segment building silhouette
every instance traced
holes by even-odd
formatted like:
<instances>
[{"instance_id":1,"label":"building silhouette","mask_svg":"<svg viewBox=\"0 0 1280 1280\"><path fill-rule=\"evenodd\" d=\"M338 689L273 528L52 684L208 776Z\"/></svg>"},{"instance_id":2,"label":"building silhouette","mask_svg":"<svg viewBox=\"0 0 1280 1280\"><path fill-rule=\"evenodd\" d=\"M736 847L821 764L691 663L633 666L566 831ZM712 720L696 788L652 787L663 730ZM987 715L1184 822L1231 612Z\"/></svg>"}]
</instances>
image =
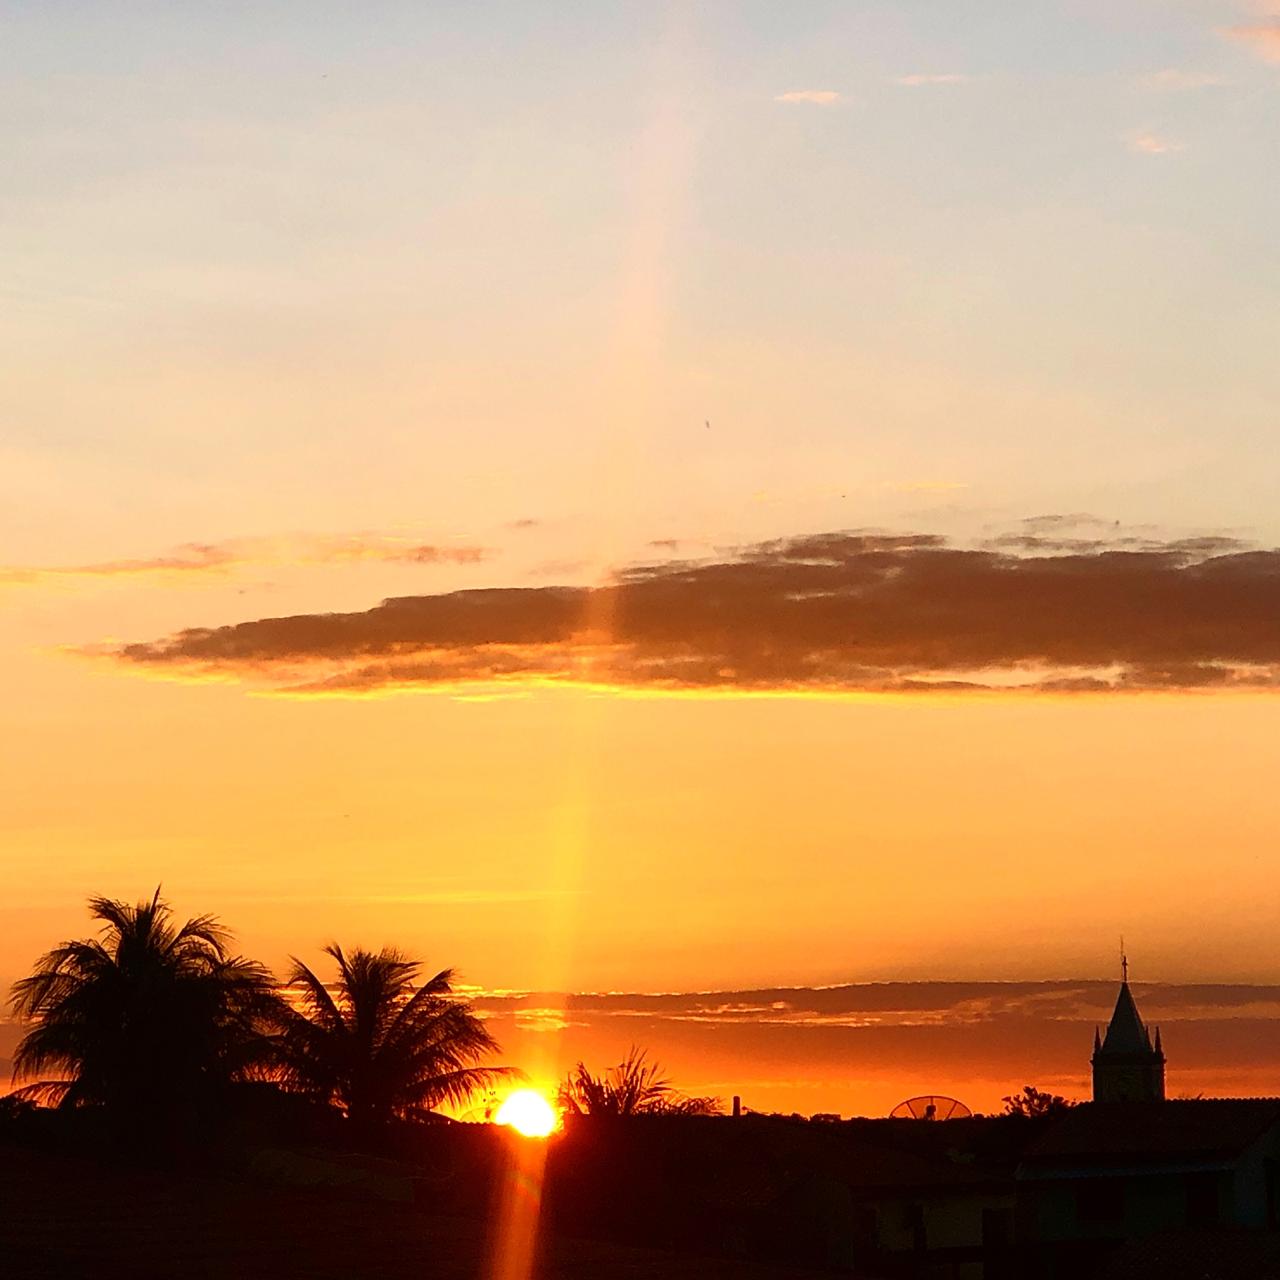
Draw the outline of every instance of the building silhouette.
<instances>
[{"instance_id":1,"label":"building silhouette","mask_svg":"<svg viewBox=\"0 0 1280 1280\"><path fill-rule=\"evenodd\" d=\"M1165 1061L1159 1028L1155 1032L1154 1042L1139 1013L1127 980L1128 968L1127 958L1122 957L1122 982L1112 1017L1104 1038L1095 1027L1094 1048L1092 1057L1093 1101L1101 1103L1124 1102L1159 1102L1165 1100Z\"/></svg>"}]
</instances>

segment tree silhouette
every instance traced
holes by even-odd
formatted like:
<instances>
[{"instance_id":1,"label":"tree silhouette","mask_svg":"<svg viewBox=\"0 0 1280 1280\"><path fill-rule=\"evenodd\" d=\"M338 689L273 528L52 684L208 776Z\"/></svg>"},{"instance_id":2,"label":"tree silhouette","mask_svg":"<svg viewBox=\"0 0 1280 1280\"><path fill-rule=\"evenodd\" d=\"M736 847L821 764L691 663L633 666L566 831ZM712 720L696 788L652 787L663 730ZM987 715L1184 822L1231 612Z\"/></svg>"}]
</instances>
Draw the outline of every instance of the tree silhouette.
<instances>
[{"instance_id":1,"label":"tree silhouette","mask_svg":"<svg viewBox=\"0 0 1280 1280\"><path fill-rule=\"evenodd\" d=\"M1026 1085L1020 1093L1002 1098L1005 1105L1004 1114L1028 1117L1055 1114L1072 1107L1074 1103L1062 1096L1039 1090L1034 1085Z\"/></svg>"},{"instance_id":2,"label":"tree silhouette","mask_svg":"<svg viewBox=\"0 0 1280 1280\"><path fill-rule=\"evenodd\" d=\"M628 1116L653 1114L715 1115L722 1110L719 1098L686 1096L678 1092L662 1074L658 1063L646 1061L646 1052L632 1045L625 1060L598 1076L593 1075L580 1060L559 1087L558 1102L563 1111L574 1114Z\"/></svg>"},{"instance_id":3,"label":"tree silhouette","mask_svg":"<svg viewBox=\"0 0 1280 1280\"><path fill-rule=\"evenodd\" d=\"M178 925L158 888L151 900L132 905L99 896L89 900L90 913L102 925L96 938L65 942L40 958L33 973L12 986L11 1005L18 1019L32 1024L17 1047L12 1072L15 1081L57 1072L57 1078L39 1078L18 1092L23 1096L70 1107L103 1105L121 1119L144 1114L156 1117L194 1114L218 1100L229 1083L253 1074L264 1062L268 1047L262 1030L276 1003L272 978L263 966L229 952L230 936L213 916L199 916Z\"/></svg>"},{"instance_id":4,"label":"tree silhouette","mask_svg":"<svg viewBox=\"0 0 1280 1280\"><path fill-rule=\"evenodd\" d=\"M389 947L375 954L359 948L347 956L336 943L323 949L337 964L337 980L331 987L295 957L287 985L298 999L282 1006L277 1053L283 1086L342 1108L362 1136L368 1138L393 1118L421 1118L443 1103L459 1103L503 1077L519 1073L510 1068L476 1065L499 1047L470 1005L452 993L453 970L446 969L414 988L422 964Z\"/></svg>"}]
</instances>

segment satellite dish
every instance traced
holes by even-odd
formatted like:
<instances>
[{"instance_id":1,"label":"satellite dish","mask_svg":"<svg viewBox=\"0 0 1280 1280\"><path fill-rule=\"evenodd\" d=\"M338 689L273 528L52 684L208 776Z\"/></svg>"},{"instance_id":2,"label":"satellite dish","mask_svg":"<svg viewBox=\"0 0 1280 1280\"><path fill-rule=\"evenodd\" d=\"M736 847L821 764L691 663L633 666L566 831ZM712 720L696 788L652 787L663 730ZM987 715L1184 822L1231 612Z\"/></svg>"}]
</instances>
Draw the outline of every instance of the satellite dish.
<instances>
[{"instance_id":1,"label":"satellite dish","mask_svg":"<svg viewBox=\"0 0 1280 1280\"><path fill-rule=\"evenodd\" d=\"M946 1120L967 1118L973 1116L970 1108L954 1098L942 1095L922 1095L905 1100L894 1107L889 1118L927 1120Z\"/></svg>"},{"instance_id":2,"label":"satellite dish","mask_svg":"<svg viewBox=\"0 0 1280 1280\"><path fill-rule=\"evenodd\" d=\"M491 1091L477 1104L471 1107L459 1117L462 1121L470 1123L490 1123L500 1104L496 1094Z\"/></svg>"}]
</instances>

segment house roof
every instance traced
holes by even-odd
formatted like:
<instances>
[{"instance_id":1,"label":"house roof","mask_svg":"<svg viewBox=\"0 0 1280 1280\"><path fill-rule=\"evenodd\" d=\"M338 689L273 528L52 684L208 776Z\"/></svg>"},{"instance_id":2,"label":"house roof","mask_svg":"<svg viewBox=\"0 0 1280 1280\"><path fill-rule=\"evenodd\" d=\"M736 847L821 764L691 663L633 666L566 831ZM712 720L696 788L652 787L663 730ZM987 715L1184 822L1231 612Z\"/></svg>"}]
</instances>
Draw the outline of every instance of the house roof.
<instances>
[{"instance_id":1,"label":"house roof","mask_svg":"<svg viewBox=\"0 0 1280 1280\"><path fill-rule=\"evenodd\" d=\"M987 1186L1002 1180L985 1170L951 1158L928 1156L884 1147L847 1143L828 1165L829 1171L853 1190L913 1190L924 1192Z\"/></svg>"},{"instance_id":2,"label":"house roof","mask_svg":"<svg viewBox=\"0 0 1280 1280\"><path fill-rule=\"evenodd\" d=\"M582 1166L594 1156L609 1164L649 1169L653 1178L668 1184L692 1184L690 1194L721 1203L765 1203L793 1187L819 1179L844 1185L854 1197L881 1194L930 1195L998 1186L1012 1189L1012 1179L972 1161L942 1153L910 1151L860 1140L840 1125L800 1123L776 1117L654 1117L630 1123L584 1117L567 1127L561 1147L578 1149Z\"/></svg>"},{"instance_id":3,"label":"house roof","mask_svg":"<svg viewBox=\"0 0 1280 1280\"><path fill-rule=\"evenodd\" d=\"M1239 1155L1269 1129L1280 1123L1280 1098L1253 1099L1203 1099L1156 1102L1085 1103L1071 1109L1025 1153L1023 1165L1100 1162L1144 1163L1193 1158L1221 1158Z\"/></svg>"}]
</instances>

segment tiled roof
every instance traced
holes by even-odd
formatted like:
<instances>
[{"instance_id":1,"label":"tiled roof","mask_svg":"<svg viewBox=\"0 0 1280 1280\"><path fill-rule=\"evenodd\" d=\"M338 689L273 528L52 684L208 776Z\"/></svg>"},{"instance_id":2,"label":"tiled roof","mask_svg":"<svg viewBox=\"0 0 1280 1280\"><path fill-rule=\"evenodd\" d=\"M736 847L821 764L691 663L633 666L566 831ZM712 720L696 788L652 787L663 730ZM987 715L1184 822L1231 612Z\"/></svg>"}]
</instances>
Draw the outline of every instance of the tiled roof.
<instances>
[{"instance_id":1,"label":"tiled roof","mask_svg":"<svg viewBox=\"0 0 1280 1280\"><path fill-rule=\"evenodd\" d=\"M1182 1157L1233 1156L1243 1151L1272 1126L1280 1123L1280 1098L1255 1099L1206 1099L1124 1103L1087 1103L1073 1108L1026 1152L1024 1163L1102 1160L1149 1161Z\"/></svg>"},{"instance_id":2,"label":"tiled roof","mask_svg":"<svg viewBox=\"0 0 1280 1280\"><path fill-rule=\"evenodd\" d=\"M595 1152L610 1162L651 1169L665 1181L697 1184L699 1195L736 1203L765 1202L792 1186L816 1178L843 1184L855 1195L899 1192L924 1195L952 1190L1012 1184L1010 1179L968 1160L952 1158L944 1153L916 1152L860 1140L838 1125L796 1123L783 1119L753 1116L740 1118L648 1117L637 1123L583 1120L566 1129L565 1145Z\"/></svg>"},{"instance_id":3,"label":"tiled roof","mask_svg":"<svg viewBox=\"0 0 1280 1280\"><path fill-rule=\"evenodd\" d=\"M1128 1242L1110 1257L1094 1275L1094 1280L1270 1280L1280 1275L1280 1237L1273 1232L1220 1231L1178 1232Z\"/></svg>"}]
</instances>

